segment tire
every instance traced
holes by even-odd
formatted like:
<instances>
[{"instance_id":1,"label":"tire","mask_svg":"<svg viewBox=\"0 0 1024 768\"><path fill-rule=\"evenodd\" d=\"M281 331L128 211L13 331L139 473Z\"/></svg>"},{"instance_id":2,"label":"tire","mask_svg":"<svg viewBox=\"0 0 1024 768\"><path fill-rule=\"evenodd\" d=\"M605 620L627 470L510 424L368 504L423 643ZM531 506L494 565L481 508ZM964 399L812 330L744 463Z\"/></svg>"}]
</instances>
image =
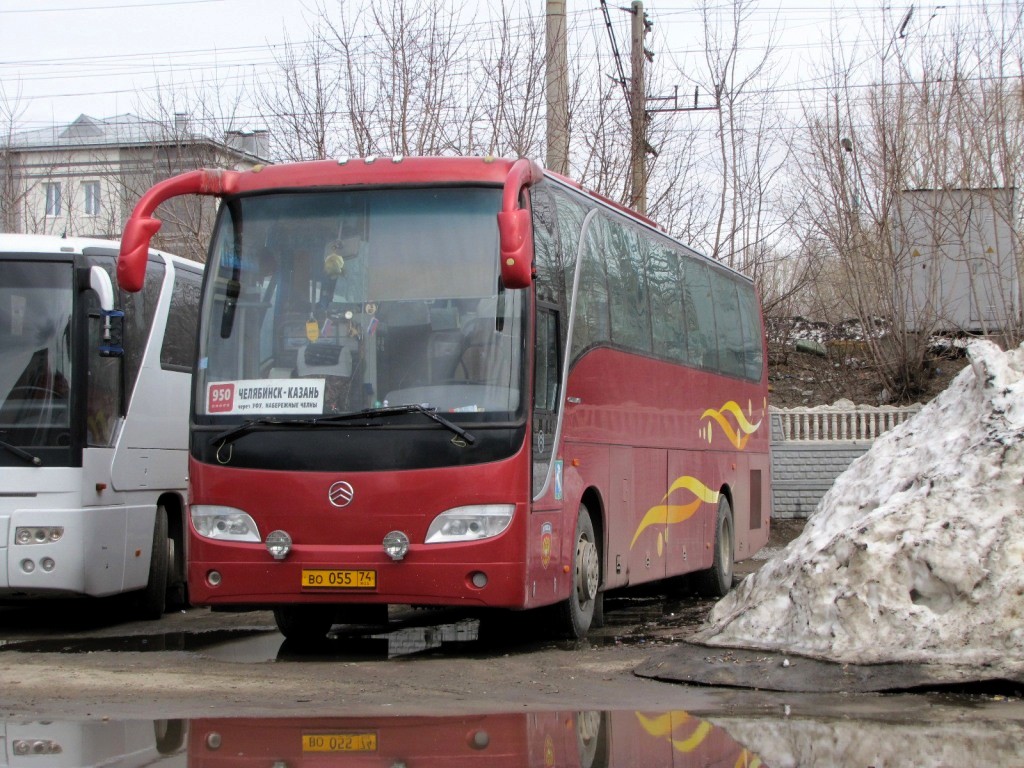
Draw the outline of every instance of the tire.
<instances>
[{"instance_id":1,"label":"tire","mask_svg":"<svg viewBox=\"0 0 1024 768\"><path fill-rule=\"evenodd\" d=\"M713 563L711 568L694 574L694 586L701 596L712 598L722 598L731 590L733 577L734 555L734 534L732 510L728 500L723 494L719 500L716 520Z\"/></svg>"},{"instance_id":2,"label":"tire","mask_svg":"<svg viewBox=\"0 0 1024 768\"><path fill-rule=\"evenodd\" d=\"M156 510L149 574L147 586L138 596L136 612L139 618L147 620L159 620L166 610L170 549L167 514L164 507L158 506Z\"/></svg>"},{"instance_id":3,"label":"tire","mask_svg":"<svg viewBox=\"0 0 1024 768\"><path fill-rule=\"evenodd\" d=\"M185 721L180 719L154 720L154 736L157 750L160 755L171 755L181 750L184 745L186 730Z\"/></svg>"},{"instance_id":4,"label":"tire","mask_svg":"<svg viewBox=\"0 0 1024 768\"><path fill-rule=\"evenodd\" d=\"M280 632L288 640L298 644L313 644L320 643L326 640L326 636L335 622L336 610L332 607L299 605L278 607L273 610L275 621Z\"/></svg>"},{"instance_id":5,"label":"tire","mask_svg":"<svg viewBox=\"0 0 1024 768\"><path fill-rule=\"evenodd\" d=\"M168 543L168 576L166 606L166 610L182 610L188 607L188 597L184 543L169 534Z\"/></svg>"},{"instance_id":6,"label":"tire","mask_svg":"<svg viewBox=\"0 0 1024 768\"><path fill-rule=\"evenodd\" d=\"M584 638L592 625L597 611L599 618L603 616L603 610L598 611L598 604L603 605L603 594L599 590L602 576L601 571L600 552L598 548L590 515L585 505L581 505L578 514L574 538L572 585L568 598L558 605L557 620L559 632L570 638Z\"/></svg>"}]
</instances>

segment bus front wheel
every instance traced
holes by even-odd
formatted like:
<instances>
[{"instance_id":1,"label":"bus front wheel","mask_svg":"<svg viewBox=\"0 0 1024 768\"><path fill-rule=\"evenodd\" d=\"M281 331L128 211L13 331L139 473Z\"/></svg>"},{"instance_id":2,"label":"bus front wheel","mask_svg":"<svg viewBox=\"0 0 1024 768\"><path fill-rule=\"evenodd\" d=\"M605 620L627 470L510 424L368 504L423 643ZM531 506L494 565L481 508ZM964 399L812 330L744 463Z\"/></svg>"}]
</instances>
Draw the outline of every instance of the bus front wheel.
<instances>
[{"instance_id":1,"label":"bus front wheel","mask_svg":"<svg viewBox=\"0 0 1024 768\"><path fill-rule=\"evenodd\" d=\"M318 643L325 640L327 634L333 626L336 612L333 607L301 605L277 607L273 610L275 621L280 632L287 640L298 643Z\"/></svg>"},{"instance_id":2,"label":"bus front wheel","mask_svg":"<svg viewBox=\"0 0 1024 768\"><path fill-rule=\"evenodd\" d=\"M560 604L558 612L560 629L570 637L580 638L585 637L593 622L596 613L600 616L602 612L599 608L603 600L603 594L599 590L601 578L600 552L598 548L593 525L589 512L585 505L580 506L575 529L572 571L572 584L568 598Z\"/></svg>"},{"instance_id":3,"label":"bus front wheel","mask_svg":"<svg viewBox=\"0 0 1024 768\"><path fill-rule=\"evenodd\" d=\"M731 589L733 577L734 555L733 517L730 503L723 494L719 500L716 521L713 563L711 568L695 574L695 587L702 596L714 598L724 597Z\"/></svg>"},{"instance_id":4,"label":"bus front wheel","mask_svg":"<svg viewBox=\"0 0 1024 768\"><path fill-rule=\"evenodd\" d=\"M167 512L163 506L157 506L155 516L150 566L147 586L137 594L136 603L137 617L148 620L159 620L166 610L168 576L169 541Z\"/></svg>"}]
</instances>

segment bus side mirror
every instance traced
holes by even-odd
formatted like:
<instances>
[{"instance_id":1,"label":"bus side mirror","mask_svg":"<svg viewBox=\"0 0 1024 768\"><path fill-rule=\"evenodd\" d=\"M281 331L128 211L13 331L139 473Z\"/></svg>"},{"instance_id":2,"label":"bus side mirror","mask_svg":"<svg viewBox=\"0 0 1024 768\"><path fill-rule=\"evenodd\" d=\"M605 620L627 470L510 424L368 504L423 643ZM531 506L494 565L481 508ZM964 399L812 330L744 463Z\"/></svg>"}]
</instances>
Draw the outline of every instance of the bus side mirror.
<instances>
[{"instance_id":1,"label":"bus side mirror","mask_svg":"<svg viewBox=\"0 0 1024 768\"><path fill-rule=\"evenodd\" d=\"M124 311L114 309L114 291L112 282L108 272L100 266L94 265L88 269L88 288L94 291L98 298L100 310L100 317L103 323L102 334L98 352L101 357L122 357L124 353L122 344Z\"/></svg>"},{"instance_id":2,"label":"bus side mirror","mask_svg":"<svg viewBox=\"0 0 1024 768\"><path fill-rule=\"evenodd\" d=\"M537 163L521 157L512 164L503 187L502 207L497 216L500 248L500 272L503 286L508 289L526 288L532 283L534 251L531 211L520 206L524 190L543 178L543 171Z\"/></svg>"},{"instance_id":3,"label":"bus side mirror","mask_svg":"<svg viewBox=\"0 0 1024 768\"><path fill-rule=\"evenodd\" d=\"M133 215L126 223L121 240L120 251L117 261L117 280L122 289L131 292L138 292L143 286L145 277L151 238L160 228L162 223L158 219L146 217L137 217Z\"/></svg>"},{"instance_id":4,"label":"bus side mirror","mask_svg":"<svg viewBox=\"0 0 1024 768\"><path fill-rule=\"evenodd\" d=\"M511 211L498 212L498 221L502 284L509 289L527 288L532 282L533 272L533 249L532 224L529 210L520 209Z\"/></svg>"},{"instance_id":5,"label":"bus side mirror","mask_svg":"<svg viewBox=\"0 0 1024 768\"><path fill-rule=\"evenodd\" d=\"M99 296L100 308L105 312L111 312L114 308L113 286L109 275L107 271L101 267L93 265L89 271L89 287Z\"/></svg>"}]
</instances>

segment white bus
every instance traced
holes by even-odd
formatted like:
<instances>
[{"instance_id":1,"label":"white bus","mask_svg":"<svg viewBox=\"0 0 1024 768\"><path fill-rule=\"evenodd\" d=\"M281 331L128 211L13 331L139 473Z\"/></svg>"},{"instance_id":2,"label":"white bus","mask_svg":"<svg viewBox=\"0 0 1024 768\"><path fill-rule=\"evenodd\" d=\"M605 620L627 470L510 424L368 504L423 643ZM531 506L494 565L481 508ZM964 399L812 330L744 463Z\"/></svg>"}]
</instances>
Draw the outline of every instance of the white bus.
<instances>
[{"instance_id":1,"label":"white bus","mask_svg":"<svg viewBox=\"0 0 1024 768\"><path fill-rule=\"evenodd\" d=\"M146 289L136 294L117 291L115 273L118 242L0 233L0 602L79 596L101 597L130 592L134 615L154 619L187 601L184 545L189 395L203 265L161 252L149 252Z\"/></svg>"}]
</instances>

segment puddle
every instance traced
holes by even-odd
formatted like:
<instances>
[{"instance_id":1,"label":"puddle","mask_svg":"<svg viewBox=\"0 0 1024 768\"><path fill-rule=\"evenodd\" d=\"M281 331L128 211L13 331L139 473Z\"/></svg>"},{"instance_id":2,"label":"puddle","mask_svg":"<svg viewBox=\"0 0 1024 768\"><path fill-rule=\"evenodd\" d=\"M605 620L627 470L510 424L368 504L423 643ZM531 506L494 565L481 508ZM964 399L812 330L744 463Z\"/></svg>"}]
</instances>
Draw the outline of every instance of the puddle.
<instances>
[{"instance_id":1,"label":"puddle","mask_svg":"<svg viewBox=\"0 0 1024 768\"><path fill-rule=\"evenodd\" d=\"M246 640L255 636L269 634L262 630L215 630L199 632L174 632L154 634L74 638L67 637L6 642L0 645L0 651L13 651L31 653L50 653L73 654L100 652L159 652L170 651L193 652ZM252 658L239 658L238 661L252 661Z\"/></svg>"},{"instance_id":2,"label":"puddle","mask_svg":"<svg viewBox=\"0 0 1024 768\"><path fill-rule=\"evenodd\" d=\"M690 600L667 600L661 595L642 595L609 599L605 627L594 630L586 640L573 642L553 640L542 615L497 611L472 614L452 609L416 609L393 606L388 627L337 625L324 641L311 645L286 641L278 632L262 628L178 631L147 634L110 634L82 637L53 637L0 641L0 651L72 654L103 652L194 652L226 662L250 663L309 659L336 660L385 660L431 653L472 655L478 657L512 653L529 653L541 647L565 647L660 644L673 641L687 627L700 622L707 610L708 602Z\"/></svg>"},{"instance_id":3,"label":"puddle","mask_svg":"<svg viewBox=\"0 0 1024 768\"><path fill-rule=\"evenodd\" d=\"M718 726L684 712L558 711L433 717L401 717L205 718L188 720L66 721L38 721L0 720L0 745L6 740L8 753L14 761L83 766L130 765L191 766L290 766L339 764L410 765L543 765L588 768L621 765L671 766L764 765L760 758Z\"/></svg>"},{"instance_id":4,"label":"puddle","mask_svg":"<svg viewBox=\"0 0 1024 768\"><path fill-rule=\"evenodd\" d=\"M699 766L892 765L1020 765L1024 740L1024 722L946 709L908 723L852 712L836 717L791 712L787 710L751 716L729 714L703 717L681 710L541 711L449 716L358 716L224 717L163 720L66 720L0 719L0 756L6 744L6 765L72 765L90 768L112 765L156 765L181 768L271 766L377 765L394 766L435 765L575 766L579 768L642 765L652 768L695 768Z\"/></svg>"}]
</instances>

